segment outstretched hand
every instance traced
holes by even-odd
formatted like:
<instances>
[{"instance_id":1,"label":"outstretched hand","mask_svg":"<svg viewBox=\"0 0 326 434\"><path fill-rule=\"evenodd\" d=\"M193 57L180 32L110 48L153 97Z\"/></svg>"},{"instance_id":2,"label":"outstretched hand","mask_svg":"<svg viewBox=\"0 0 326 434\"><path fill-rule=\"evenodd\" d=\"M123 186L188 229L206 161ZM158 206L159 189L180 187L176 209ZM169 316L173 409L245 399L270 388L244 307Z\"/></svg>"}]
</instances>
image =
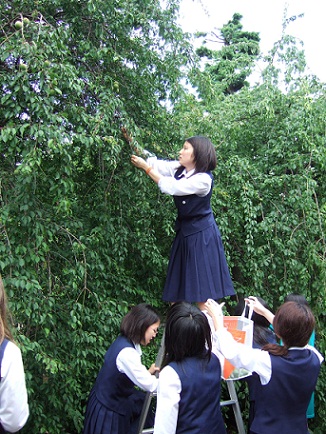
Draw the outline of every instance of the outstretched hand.
<instances>
[{"instance_id":1,"label":"outstretched hand","mask_svg":"<svg viewBox=\"0 0 326 434\"><path fill-rule=\"evenodd\" d=\"M265 313L266 309L260 302L257 298L258 297L250 296L247 298L245 298L245 302L251 307L252 307L255 312L259 314L264 316L264 311Z\"/></svg>"},{"instance_id":2,"label":"outstretched hand","mask_svg":"<svg viewBox=\"0 0 326 434\"><path fill-rule=\"evenodd\" d=\"M272 324L273 324L274 314L261 304L259 300L257 298L253 296L249 296L248 298L245 298L245 302L251 307L252 307L254 311L258 314L263 316Z\"/></svg>"},{"instance_id":3,"label":"outstretched hand","mask_svg":"<svg viewBox=\"0 0 326 434\"><path fill-rule=\"evenodd\" d=\"M214 324L216 330L217 330L223 327L223 313L222 309L225 303L218 304L218 303L211 299L208 299L206 303L205 302L205 307L207 310L208 314L212 317Z\"/></svg>"},{"instance_id":4,"label":"outstretched hand","mask_svg":"<svg viewBox=\"0 0 326 434\"><path fill-rule=\"evenodd\" d=\"M148 166L145 160L141 157L134 155L132 155L131 158L131 162L134 166L138 168L143 169L145 170L147 167Z\"/></svg>"}]
</instances>

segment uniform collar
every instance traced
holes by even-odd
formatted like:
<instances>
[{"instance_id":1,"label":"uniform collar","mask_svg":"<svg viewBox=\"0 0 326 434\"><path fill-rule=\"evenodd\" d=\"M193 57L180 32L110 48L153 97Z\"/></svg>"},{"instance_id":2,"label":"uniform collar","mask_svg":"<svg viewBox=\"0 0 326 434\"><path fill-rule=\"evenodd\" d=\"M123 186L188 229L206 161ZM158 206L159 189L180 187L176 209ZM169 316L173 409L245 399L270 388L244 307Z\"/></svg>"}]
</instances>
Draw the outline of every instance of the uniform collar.
<instances>
[{"instance_id":1,"label":"uniform collar","mask_svg":"<svg viewBox=\"0 0 326 434\"><path fill-rule=\"evenodd\" d=\"M187 172L185 168L183 168L185 169L181 172L180 177L184 176L185 178L189 178L190 176L194 174L195 170L195 168Z\"/></svg>"}]
</instances>

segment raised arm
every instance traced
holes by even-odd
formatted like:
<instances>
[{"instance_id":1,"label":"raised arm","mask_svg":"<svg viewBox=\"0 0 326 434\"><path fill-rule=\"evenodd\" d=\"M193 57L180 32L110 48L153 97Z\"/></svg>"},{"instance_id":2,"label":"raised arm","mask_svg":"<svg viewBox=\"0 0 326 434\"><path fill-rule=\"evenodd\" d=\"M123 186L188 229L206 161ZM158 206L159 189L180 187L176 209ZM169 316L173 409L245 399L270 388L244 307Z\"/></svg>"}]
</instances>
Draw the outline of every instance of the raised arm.
<instances>
[{"instance_id":1,"label":"raised arm","mask_svg":"<svg viewBox=\"0 0 326 434\"><path fill-rule=\"evenodd\" d=\"M131 155L131 163L136 167L145 171L148 176L156 183L158 183L162 176L160 173L155 170L149 165L147 163L142 157L139 157L135 155Z\"/></svg>"},{"instance_id":2,"label":"raised arm","mask_svg":"<svg viewBox=\"0 0 326 434\"><path fill-rule=\"evenodd\" d=\"M261 304L256 297L252 296L249 296L249 297L245 299L245 301L248 305L252 307L255 312L265 317L270 323L271 324L273 324L274 317L275 315Z\"/></svg>"}]
</instances>

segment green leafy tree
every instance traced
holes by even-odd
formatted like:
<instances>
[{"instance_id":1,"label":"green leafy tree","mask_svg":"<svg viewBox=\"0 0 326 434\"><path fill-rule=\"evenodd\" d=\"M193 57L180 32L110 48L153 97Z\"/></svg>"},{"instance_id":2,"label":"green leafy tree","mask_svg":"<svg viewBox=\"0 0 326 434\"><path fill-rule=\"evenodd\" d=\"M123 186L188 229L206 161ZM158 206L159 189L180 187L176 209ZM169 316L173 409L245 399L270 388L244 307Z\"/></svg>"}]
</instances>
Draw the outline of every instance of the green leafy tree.
<instances>
[{"instance_id":1,"label":"green leafy tree","mask_svg":"<svg viewBox=\"0 0 326 434\"><path fill-rule=\"evenodd\" d=\"M208 33L198 33L197 37L205 38L202 46L196 50L199 57L205 60L205 70L211 78L213 83L218 85L220 91L227 95L232 94L238 91L249 84L246 80L251 73L253 65L259 54L259 46L260 38L258 32L251 32L243 31L241 21L242 15L236 12L231 19L221 28L219 33L214 32ZM210 49L208 45L212 46L212 43L217 44L221 44L221 48L217 50Z\"/></svg>"},{"instance_id":2,"label":"green leafy tree","mask_svg":"<svg viewBox=\"0 0 326 434\"><path fill-rule=\"evenodd\" d=\"M130 153L143 146L161 157L174 156L185 138L195 134L206 134L217 145L218 159L212 203L219 226L238 295L260 294L275 309L288 293L296 290L306 295L317 317L317 346L324 353L326 348L325 323L325 212L325 86L314 77L304 75L304 55L285 34L267 57L262 84L251 89L244 86L237 92L225 91L235 78L236 67L219 82L208 70L200 71L186 37L176 23L179 1L170 1L165 8L155 0L75 1L24 1L1 2L0 57L1 104L0 109L0 202L0 269L10 298L17 340L23 351L32 416L23 432L74 434L81 431L86 400L107 348L118 333L120 320L131 305L145 300L164 312L161 295L173 232L174 208L171 198L160 194L154 184L130 164ZM318 434L325 431L325 368L322 368L316 395L316 416L312 429ZM181 88L180 80L187 71L200 90L201 101ZM242 55L238 59L239 72L242 67Z\"/></svg>"},{"instance_id":3,"label":"green leafy tree","mask_svg":"<svg viewBox=\"0 0 326 434\"><path fill-rule=\"evenodd\" d=\"M223 239L236 290L238 296L258 295L264 298L275 312L288 293L297 292L305 295L316 317L317 348L325 355L325 288L326 284L325 187L323 180L326 174L325 133L325 84L321 83L313 76L305 75L305 60L303 51L295 43L294 39L285 34L266 57L266 68L263 72L262 83L251 88L242 87L241 91L226 96L216 90L212 77L206 73L197 75L209 96L198 102L194 95L189 95L175 106L175 123L183 125L184 130L201 131L210 137L216 145L218 156L218 165L215 171L215 187L212 198L212 204ZM322 366L316 392L316 418L308 424L313 431L321 434L325 429L325 367ZM245 409L245 399L241 403Z\"/></svg>"},{"instance_id":4,"label":"green leafy tree","mask_svg":"<svg viewBox=\"0 0 326 434\"><path fill-rule=\"evenodd\" d=\"M26 1L1 2L0 62L1 109L0 166L1 173L0 196L1 203L0 224L0 269L4 278L17 328L17 339L23 351L30 401L31 416L24 432L76 433L81 431L85 402L108 345L118 333L120 320L130 305L143 301L159 306L170 241L172 217L168 218L170 205L153 193L154 187L130 165L130 155L137 143L151 143L151 151L160 151L169 137L170 115L164 101L177 99L181 91L182 68L191 57L191 47L176 24L177 1L172 1L164 8L156 1L44 1ZM165 219L156 219L156 211L164 208ZM125 140L128 134L133 137L133 141Z\"/></svg>"}]
</instances>

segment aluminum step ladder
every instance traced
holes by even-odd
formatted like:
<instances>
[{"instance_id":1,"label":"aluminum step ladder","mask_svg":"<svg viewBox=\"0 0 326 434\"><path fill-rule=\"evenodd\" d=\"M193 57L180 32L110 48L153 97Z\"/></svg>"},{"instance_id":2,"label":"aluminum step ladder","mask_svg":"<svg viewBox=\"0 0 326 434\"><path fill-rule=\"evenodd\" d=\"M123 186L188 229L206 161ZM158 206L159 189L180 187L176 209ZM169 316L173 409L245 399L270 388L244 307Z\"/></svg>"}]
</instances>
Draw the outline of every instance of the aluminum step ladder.
<instances>
[{"instance_id":1,"label":"aluminum step ladder","mask_svg":"<svg viewBox=\"0 0 326 434\"><path fill-rule=\"evenodd\" d=\"M153 433L154 428L144 429L144 427L147 416L150 406L153 397L156 396L156 392L147 392L145 398L140 418L137 434ZM164 352L164 346L165 330L164 326L162 326L163 330L163 334L161 340L160 347L154 364L160 368L163 360ZM157 371L154 375L158 378L159 374Z\"/></svg>"},{"instance_id":2,"label":"aluminum step ladder","mask_svg":"<svg viewBox=\"0 0 326 434\"><path fill-rule=\"evenodd\" d=\"M228 390L230 398L229 400L221 401L219 406L227 406L231 405L233 410L238 431L238 434L246 434L246 431L242 417L236 389L234 384L234 380L225 380ZM144 429L145 423L152 399L156 394L156 392L147 392L145 398L142 411L140 418L138 430L137 434L153 434L154 428L150 428ZM165 331L164 329L160 346L156 360L155 365L160 367L162 363L164 352L164 339ZM154 375L158 376L158 372Z\"/></svg>"}]
</instances>

